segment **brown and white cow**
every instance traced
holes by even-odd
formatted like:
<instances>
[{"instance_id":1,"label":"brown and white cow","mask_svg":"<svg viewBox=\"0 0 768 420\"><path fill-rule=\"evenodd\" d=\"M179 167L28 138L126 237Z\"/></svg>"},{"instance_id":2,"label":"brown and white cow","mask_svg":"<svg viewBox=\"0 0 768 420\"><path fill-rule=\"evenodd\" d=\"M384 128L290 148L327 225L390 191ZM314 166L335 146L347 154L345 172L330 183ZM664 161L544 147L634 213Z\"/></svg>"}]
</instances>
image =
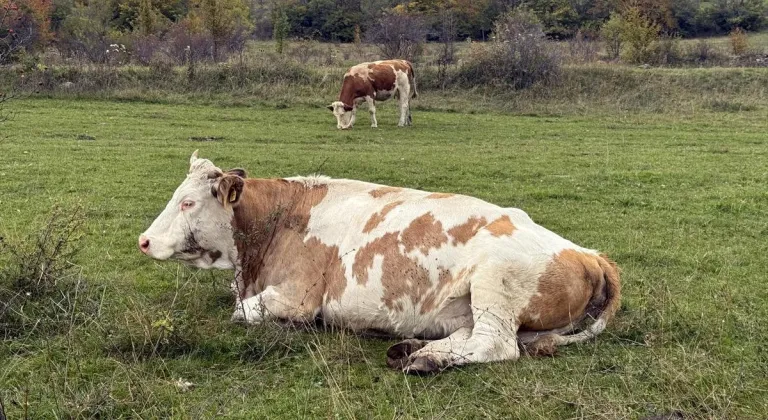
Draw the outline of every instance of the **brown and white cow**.
<instances>
[{"instance_id":1,"label":"brown and white cow","mask_svg":"<svg viewBox=\"0 0 768 420\"><path fill-rule=\"evenodd\" d=\"M413 68L410 62L403 60L385 60L358 64L352 67L345 73L341 90L338 101L331 103L327 108L332 111L337 120L337 128L342 129L351 128L355 122L357 106L364 101L367 102L371 116L371 128L377 128L375 100L384 101L393 96L397 97L399 101L400 117L398 126L412 125L410 106L410 99L417 97Z\"/></svg>"},{"instance_id":2,"label":"brown and white cow","mask_svg":"<svg viewBox=\"0 0 768 420\"><path fill-rule=\"evenodd\" d=\"M243 170L222 171L209 160L198 158L196 151L191 157L189 173L163 211L139 239L139 247L146 255L160 260L177 259L200 268L235 269L236 308L232 319L257 324L267 320L310 321L319 317L326 323L361 331L376 330L407 339L388 350L388 365L413 373L433 372L452 365L517 359L521 351L548 354L560 345L588 340L601 332L620 306L620 282L615 263L595 251L581 247L534 223L522 210L498 207L473 197L384 186L365 182L316 176L279 179L247 179Z\"/></svg>"}]
</instances>

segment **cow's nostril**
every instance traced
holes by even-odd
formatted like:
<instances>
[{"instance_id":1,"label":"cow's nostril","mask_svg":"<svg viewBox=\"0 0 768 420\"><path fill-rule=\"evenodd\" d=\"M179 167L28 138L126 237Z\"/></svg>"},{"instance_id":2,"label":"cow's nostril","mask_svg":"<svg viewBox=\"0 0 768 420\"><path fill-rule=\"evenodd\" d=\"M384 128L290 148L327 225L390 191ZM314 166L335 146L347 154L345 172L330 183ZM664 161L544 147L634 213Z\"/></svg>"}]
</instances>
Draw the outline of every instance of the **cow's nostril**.
<instances>
[{"instance_id":1,"label":"cow's nostril","mask_svg":"<svg viewBox=\"0 0 768 420\"><path fill-rule=\"evenodd\" d=\"M149 249L150 244L150 240L147 238L143 236L142 235L139 239L139 246L140 250L144 253L147 253Z\"/></svg>"}]
</instances>

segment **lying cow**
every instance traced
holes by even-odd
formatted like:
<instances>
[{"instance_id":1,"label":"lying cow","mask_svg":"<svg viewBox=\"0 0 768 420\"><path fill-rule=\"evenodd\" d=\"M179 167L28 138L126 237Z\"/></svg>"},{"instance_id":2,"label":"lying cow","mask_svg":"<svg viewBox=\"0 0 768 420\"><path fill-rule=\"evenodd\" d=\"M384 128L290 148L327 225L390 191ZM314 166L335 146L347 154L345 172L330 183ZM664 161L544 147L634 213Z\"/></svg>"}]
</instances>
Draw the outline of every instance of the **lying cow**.
<instances>
[{"instance_id":1,"label":"lying cow","mask_svg":"<svg viewBox=\"0 0 768 420\"><path fill-rule=\"evenodd\" d=\"M247 179L243 170L222 171L209 160L198 158L196 151L191 157L189 173L163 211L139 240L139 248L147 255L160 260L177 259L200 268L235 269L236 309L232 318L255 325L269 319L303 322L320 318L325 322L358 331L375 330L408 339L388 349L388 365L413 373L434 372L446 367L468 363L518 359L521 351L548 354L561 345L587 340L601 332L620 306L620 283L616 265L600 253L580 247L533 222L522 210L502 208L472 197L377 185L365 182L316 176L279 179Z\"/></svg>"},{"instance_id":2,"label":"lying cow","mask_svg":"<svg viewBox=\"0 0 768 420\"><path fill-rule=\"evenodd\" d=\"M332 111L337 120L337 129L347 129L352 127L355 121L357 106L365 100L368 105L373 128L377 127L375 100L384 101L395 95L399 100L400 118L398 126L411 125L410 99L417 97L413 68L410 62L403 60L385 60L359 64L352 67L345 73L339 100L326 107Z\"/></svg>"}]
</instances>

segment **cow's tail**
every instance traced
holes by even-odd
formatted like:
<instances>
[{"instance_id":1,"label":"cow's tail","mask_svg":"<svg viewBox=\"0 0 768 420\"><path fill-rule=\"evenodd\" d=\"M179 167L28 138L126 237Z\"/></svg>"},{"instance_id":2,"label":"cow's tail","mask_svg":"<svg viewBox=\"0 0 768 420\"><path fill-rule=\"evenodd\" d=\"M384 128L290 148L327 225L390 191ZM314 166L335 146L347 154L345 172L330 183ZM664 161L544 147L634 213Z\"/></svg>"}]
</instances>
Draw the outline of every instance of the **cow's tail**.
<instances>
[{"instance_id":1,"label":"cow's tail","mask_svg":"<svg viewBox=\"0 0 768 420\"><path fill-rule=\"evenodd\" d=\"M416 98L418 95L416 87L415 78L415 74L414 72L412 63L408 62L407 61L409 69L408 74L408 79L410 87L411 94L411 98Z\"/></svg>"},{"instance_id":2,"label":"cow's tail","mask_svg":"<svg viewBox=\"0 0 768 420\"><path fill-rule=\"evenodd\" d=\"M593 338L602 332L608 323L614 316L620 307L621 289L619 274L616 264L605 255L601 254L596 258L601 269L603 278L598 287L602 287L602 290L596 290L589 303L584 317L594 319L593 323L578 333L573 333L577 323L572 324L562 329L537 333L524 333L519 335L519 342L528 353L534 355L548 355L553 354L558 346L584 341Z\"/></svg>"}]
</instances>

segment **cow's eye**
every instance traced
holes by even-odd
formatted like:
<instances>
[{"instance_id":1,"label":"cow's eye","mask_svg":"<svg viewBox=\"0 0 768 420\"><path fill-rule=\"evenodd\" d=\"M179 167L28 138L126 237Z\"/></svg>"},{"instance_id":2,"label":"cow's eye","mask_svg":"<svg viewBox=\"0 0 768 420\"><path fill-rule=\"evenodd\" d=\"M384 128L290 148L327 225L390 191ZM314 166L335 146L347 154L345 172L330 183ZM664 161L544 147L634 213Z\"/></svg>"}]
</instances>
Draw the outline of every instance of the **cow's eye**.
<instances>
[{"instance_id":1,"label":"cow's eye","mask_svg":"<svg viewBox=\"0 0 768 420\"><path fill-rule=\"evenodd\" d=\"M193 203L195 202L190 200L186 200L181 203L181 211L186 210L193 207L195 203Z\"/></svg>"}]
</instances>

